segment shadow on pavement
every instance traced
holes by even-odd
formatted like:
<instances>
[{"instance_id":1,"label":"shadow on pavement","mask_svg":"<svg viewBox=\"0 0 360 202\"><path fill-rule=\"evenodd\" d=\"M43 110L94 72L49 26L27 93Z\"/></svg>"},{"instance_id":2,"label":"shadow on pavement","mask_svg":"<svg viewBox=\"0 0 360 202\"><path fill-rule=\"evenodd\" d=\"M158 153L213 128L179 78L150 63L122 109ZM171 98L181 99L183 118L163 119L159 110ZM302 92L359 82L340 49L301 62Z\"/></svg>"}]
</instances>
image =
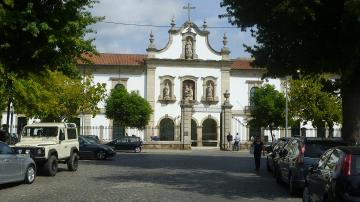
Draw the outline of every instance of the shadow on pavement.
<instances>
[{"instance_id":1,"label":"shadow on pavement","mask_svg":"<svg viewBox=\"0 0 360 202\"><path fill-rule=\"evenodd\" d=\"M116 167L113 174L103 176L93 177L93 181L106 181L116 183L123 183L126 187L126 183L151 184L155 184L166 187L166 189L171 189L189 192L199 193L205 195L214 195L221 196L228 199L234 199L241 197L250 199L257 198L262 198L270 200L289 197L289 195L283 187L277 185L272 176L266 171L264 158L262 161L262 168L259 174L254 171L254 161L252 157L248 156L238 156L234 155L230 156L220 155L205 155L169 154L153 153L151 154L123 155L118 155L114 161L89 161L83 163L104 166Z\"/></svg>"}]
</instances>

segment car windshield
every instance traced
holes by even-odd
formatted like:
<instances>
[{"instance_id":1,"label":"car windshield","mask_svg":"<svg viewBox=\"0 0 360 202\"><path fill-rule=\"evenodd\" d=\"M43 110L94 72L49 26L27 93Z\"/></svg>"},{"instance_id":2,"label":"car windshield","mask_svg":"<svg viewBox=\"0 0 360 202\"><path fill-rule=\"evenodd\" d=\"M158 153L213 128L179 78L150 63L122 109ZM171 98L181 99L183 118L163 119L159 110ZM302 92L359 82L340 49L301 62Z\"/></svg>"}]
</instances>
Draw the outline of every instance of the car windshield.
<instances>
[{"instance_id":1,"label":"car windshield","mask_svg":"<svg viewBox=\"0 0 360 202\"><path fill-rule=\"evenodd\" d=\"M22 134L23 137L56 137L58 134L58 127L25 127Z\"/></svg>"},{"instance_id":2,"label":"car windshield","mask_svg":"<svg viewBox=\"0 0 360 202\"><path fill-rule=\"evenodd\" d=\"M345 145L343 143L339 142L307 142L305 146L305 151L304 156L307 157L314 158L318 158L327 150L333 147Z\"/></svg>"},{"instance_id":3,"label":"car windshield","mask_svg":"<svg viewBox=\"0 0 360 202\"><path fill-rule=\"evenodd\" d=\"M3 143L0 142L0 154L12 154L13 153L11 148L7 145Z\"/></svg>"},{"instance_id":4,"label":"car windshield","mask_svg":"<svg viewBox=\"0 0 360 202\"><path fill-rule=\"evenodd\" d=\"M88 142L93 143L91 144L96 144L101 143L99 141L91 137L85 137L82 139L84 139Z\"/></svg>"},{"instance_id":5,"label":"car windshield","mask_svg":"<svg viewBox=\"0 0 360 202\"><path fill-rule=\"evenodd\" d=\"M95 143L91 142L88 138L83 137L79 137L79 143L82 144L86 145L93 144Z\"/></svg>"}]
</instances>

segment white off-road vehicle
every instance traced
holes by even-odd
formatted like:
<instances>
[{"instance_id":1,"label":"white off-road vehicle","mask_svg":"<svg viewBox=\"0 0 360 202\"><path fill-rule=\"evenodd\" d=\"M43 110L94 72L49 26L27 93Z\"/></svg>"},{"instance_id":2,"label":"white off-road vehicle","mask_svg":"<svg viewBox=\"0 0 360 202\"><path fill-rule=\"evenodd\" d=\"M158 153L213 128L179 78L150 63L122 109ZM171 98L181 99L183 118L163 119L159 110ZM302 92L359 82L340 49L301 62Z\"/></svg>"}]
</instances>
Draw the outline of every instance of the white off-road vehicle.
<instances>
[{"instance_id":1,"label":"white off-road vehicle","mask_svg":"<svg viewBox=\"0 0 360 202\"><path fill-rule=\"evenodd\" d=\"M22 154L29 154L33 158L36 163L38 168L42 169L44 173L50 176L55 176L58 169L58 163L66 163L69 171L76 171L78 168L78 159L79 145L76 124L72 123L35 123L30 125L25 126L22 132L21 139L14 147L17 153Z\"/></svg>"}]
</instances>

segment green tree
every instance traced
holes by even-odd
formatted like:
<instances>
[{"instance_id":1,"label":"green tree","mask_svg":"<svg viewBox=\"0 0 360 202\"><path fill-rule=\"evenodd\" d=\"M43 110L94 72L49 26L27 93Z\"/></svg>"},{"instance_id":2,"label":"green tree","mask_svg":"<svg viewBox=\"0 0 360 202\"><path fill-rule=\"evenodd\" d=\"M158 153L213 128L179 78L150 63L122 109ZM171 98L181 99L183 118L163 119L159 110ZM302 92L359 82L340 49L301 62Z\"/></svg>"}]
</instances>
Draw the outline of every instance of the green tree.
<instances>
[{"instance_id":1,"label":"green tree","mask_svg":"<svg viewBox=\"0 0 360 202\"><path fill-rule=\"evenodd\" d=\"M63 71L67 75L77 76L76 67L79 58L81 60L84 53L95 53L95 49L92 43L93 39L85 39L85 34L93 31L87 27L101 19L97 17L93 17L87 8L91 7L97 1L93 0L70 0L66 1L60 0L49 1L29 0L5 0L0 3L0 43L0 60L4 67L6 73L14 72L19 75L25 75L29 72L36 73L47 69Z\"/></svg>"},{"instance_id":2,"label":"green tree","mask_svg":"<svg viewBox=\"0 0 360 202\"><path fill-rule=\"evenodd\" d=\"M12 102L20 102L14 101L15 91L14 84L17 80L27 78L28 74L41 72L46 70L59 71L72 78L80 78L76 65L79 60L89 62L82 56L86 53L96 53L95 48L92 44L93 39L85 39L86 34L94 31L87 27L102 18L92 16L88 8L92 7L96 0L70 0L66 1L60 0L47 1L31 0L5 0L0 2L0 61L3 66L3 72L2 79L5 86L5 92L3 92L7 100L7 107ZM42 92L35 92L36 95ZM45 102L45 100L39 100Z\"/></svg>"},{"instance_id":3,"label":"green tree","mask_svg":"<svg viewBox=\"0 0 360 202\"><path fill-rule=\"evenodd\" d=\"M254 96L251 97L251 102L253 105L250 110L252 119L248 122L251 127L264 127L269 128L272 140L274 140L273 133L272 133L274 129L284 125L285 115L285 97L283 93L281 93L274 88L274 86L268 84L256 89Z\"/></svg>"},{"instance_id":4,"label":"green tree","mask_svg":"<svg viewBox=\"0 0 360 202\"><path fill-rule=\"evenodd\" d=\"M352 144L359 140L360 135L360 89L359 91L360 81L357 76L360 75L360 2L356 0L328 1L281 0L275 1L248 0L223 0L221 6L226 7L227 13L221 17L229 17L230 22L239 26L242 30L250 29L257 41L257 45L247 48L254 58L253 66L267 68L267 76L278 76L294 75L299 68L304 74L315 73L334 73L341 76L341 91L343 115L342 136L348 143Z\"/></svg>"},{"instance_id":5,"label":"green tree","mask_svg":"<svg viewBox=\"0 0 360 202\"><path fill-rule=\"evenodd\" d=\"M317 128L321 128L325 126L325 122L329 128L331 132L335 123L342 123L341 97L331 92L326 92L327 86L327 81L331 80L326 75L308 75L298 79L290 80L290 86L289 95L290 99L289 106L291 112L294 117L298 117L302 122L306 122L311 121L313 126Z\"/></svg>"},{"instance_id":6,"label":"green tree","mask_svg":"<svg viewBox=\"0 0 360 202\"><path fill-rule=\"evenodd\" d=\"M105 113L107 118L112 119L118 122L120 126L125 127L129 127L133 128L144 129L148 123L151 115L153 111L149 103L135 92L128 93L124 87L117 87L119 88L114 88L111 92L110 96L106 100Z\"/></svg>"},{"instance_id":7,"label":"green tree","mask_svg":"<svg viewBox=\"0 0 360 202\"><path fill-rule=\"evenodd\" d=\"M40 74L30 74L26 79L19 79L14 82L14 106L16 111L30 117L34 117L42 119L44 121L62 121L74 117L83 112L93 114L94 117L97 112L99 112L98 103L105 98L105 84L96 83L95 85L91 76L85 76L81 79L70 78L62 73L57 71L47 71Z\"/></svg>"}]
</instances>

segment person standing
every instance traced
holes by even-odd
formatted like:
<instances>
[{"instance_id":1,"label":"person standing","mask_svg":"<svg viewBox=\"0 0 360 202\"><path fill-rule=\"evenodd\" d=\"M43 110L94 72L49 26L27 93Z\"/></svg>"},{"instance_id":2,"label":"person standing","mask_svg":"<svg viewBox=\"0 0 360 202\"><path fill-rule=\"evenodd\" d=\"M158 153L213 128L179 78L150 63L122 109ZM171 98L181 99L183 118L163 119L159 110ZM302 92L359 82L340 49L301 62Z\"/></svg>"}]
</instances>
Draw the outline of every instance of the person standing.
<instances>
[{"instance_id":1,"label":"person standing","mask_svg":"<svg viewBox=\"0 0 360 202\"><path fill-rule=\"evenodd\" d=\"M240 136L237 132L234 139L234 143L233 150L238 151L239 151L240 141Z\"/></svg>"},{"instance_id":2,"label":"person standing","mask_svg":"<svg viewBox=\"0 0 360 202\"><path fill-rule=\"evenodd\" d=\"M231 148L232 143L233 139L233 137L230 132L229 132L227 136L228 146L229 151Z\"/></svg>"},{"instance_id":3,"label":"person standing","mask_svg":"<svg viewBox=\"0 0 360 202\"><path fill-rule=\"evenodd\" d=\"M255 168L258 173L260 168L261 153L263 153L264 156L264 154L263 143L258 135L255 139L255 140L252 145L254 149Z\"/></svg>"}]
</instances>

